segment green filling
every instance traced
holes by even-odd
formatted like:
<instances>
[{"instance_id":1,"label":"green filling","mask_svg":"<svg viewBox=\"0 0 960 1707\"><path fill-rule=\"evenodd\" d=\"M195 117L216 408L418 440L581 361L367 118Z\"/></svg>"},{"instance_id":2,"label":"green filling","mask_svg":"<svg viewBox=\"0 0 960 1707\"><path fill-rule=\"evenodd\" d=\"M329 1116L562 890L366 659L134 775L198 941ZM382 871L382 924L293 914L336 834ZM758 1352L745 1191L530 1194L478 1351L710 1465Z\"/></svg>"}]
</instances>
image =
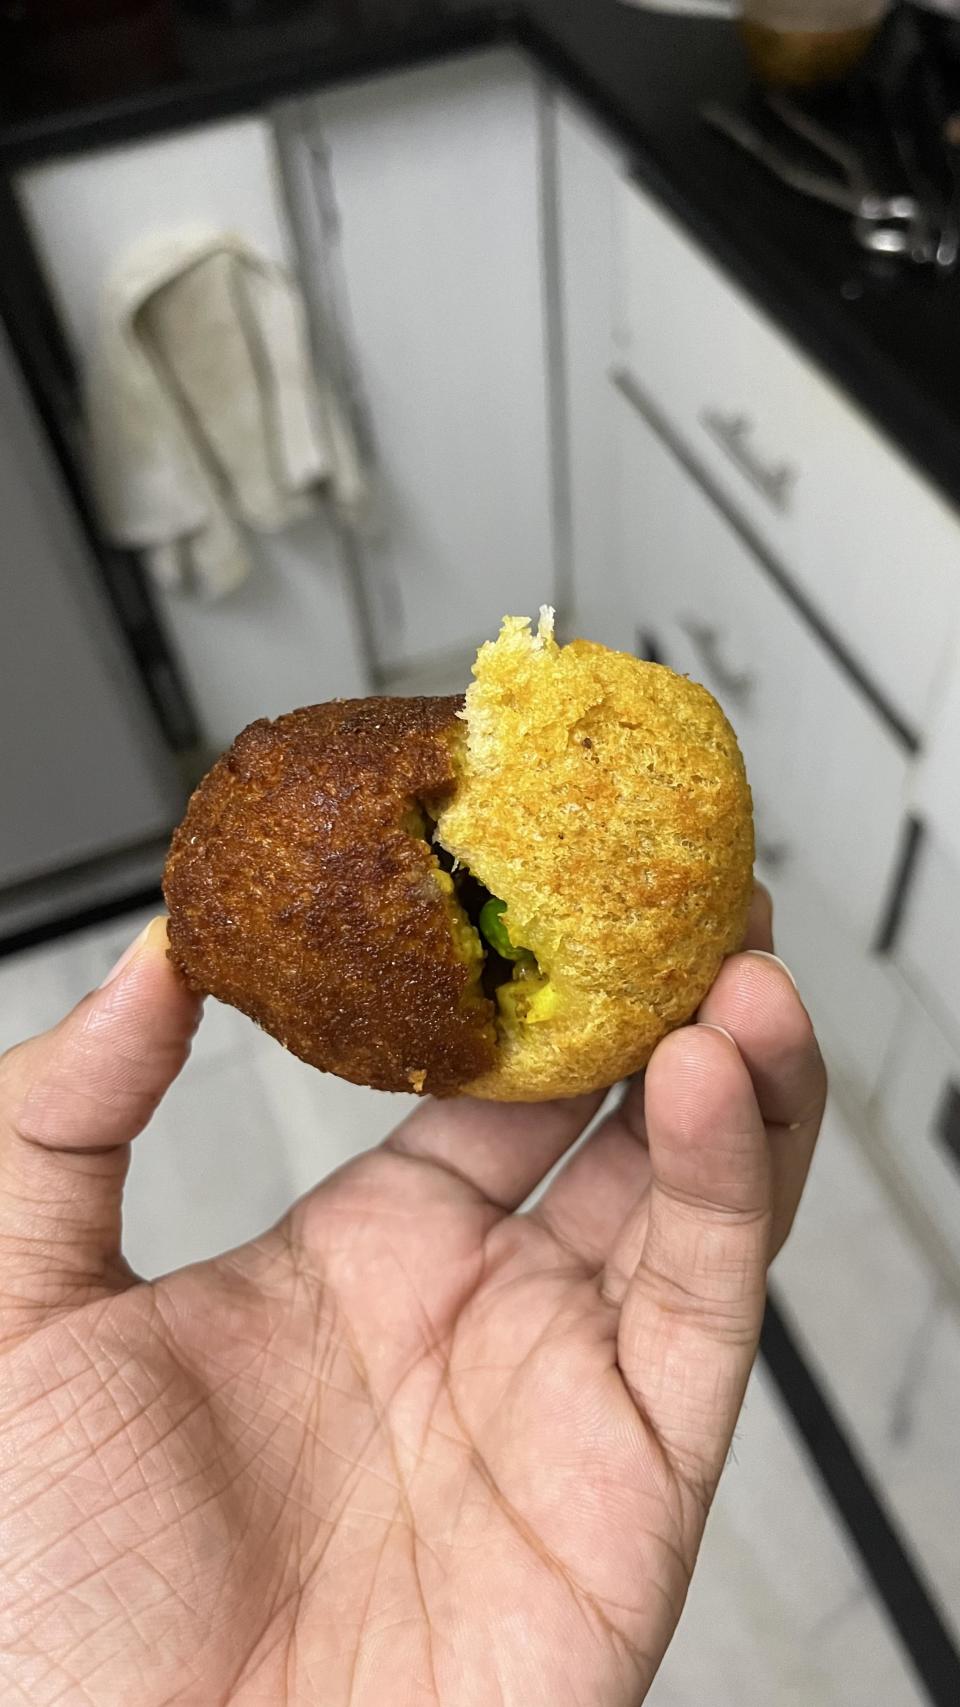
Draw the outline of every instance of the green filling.
<instances>
[{"instance_id":1,"label":"green filling","mask_svg":"<svg viewBox=\"0 0 960 1707\"><path fill-rule=\"evenodd\" d=\"M481 906L477 922L480 933L489 945L502 959L512 962L518 962L525 959L533 963L533 957L529 951L512 943L503 920L507 904L492 896Z\"/></svg>"},{"instance_id":2,"label":"green filling","mask_svg":"<svg viewBox=\"0 0 960 1707\"><path fill-rule=\"evenodd\" d=\"M556 998L532 951L511 941L503 919L508 905L491 894L466 867L455 863L445 848L434 839L434 822L416 806L406 827L429 843L436 862L435 878L450 904L451 924L460 957L470 969L472 987L496 1002L501 1025L513 1032L522 1025L551 1017Z\"/></svg>"}]
</instances>

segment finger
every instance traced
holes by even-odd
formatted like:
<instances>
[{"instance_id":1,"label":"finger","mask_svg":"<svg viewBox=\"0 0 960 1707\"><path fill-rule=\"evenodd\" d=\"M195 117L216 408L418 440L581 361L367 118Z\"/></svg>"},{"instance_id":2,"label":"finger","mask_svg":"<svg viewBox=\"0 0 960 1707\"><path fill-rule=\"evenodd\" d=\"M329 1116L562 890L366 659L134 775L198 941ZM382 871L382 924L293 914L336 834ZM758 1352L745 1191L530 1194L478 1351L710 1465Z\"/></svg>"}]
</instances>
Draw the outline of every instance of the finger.
<instances>
[{"instance_id":1,"label":"finger","mask_svg":"<svg viewBox=\"0 0 960 1707\"><path fill-rule=\"evenodd\" d=\"M627 1256L630 1274L638 1260L645 1229L645 1215L639 1209L650 1181L650 1162L647 1152L643 1074L639 1074L628 1084L620 1106L611 1112L559 1173L530 1215L588 1266L598 1268L607 1261L629 1214L634 1248ZM772 950L772 901L764 885L755 885L744 943L759 950Z\"/></svg>"},{"instance_id":2,"label":"finger","mask_svg":"<svg viewBox=\"0 0 960 1707\"><path fill-rule=\"evenodd\" d=\"M784 964L764 952L751 951L728 960L700 1009L700 1019L726 1029L734 1039L750 1073L758 1103L767 1128L773 1183L772 1254L781 1247L792 1225L810 1165L824 1109L827 1085L824 1065L809 1017Z\"/></svg>"},{"instance_id":3,"label":"finger","mask_svg":"<svg viewBox=\"0 0 960 1707\"><path fill-rule=\"evenodd\" d=\"M471 1192L479 1194L504 1213L516 1210L587 1127L603 1100L603 1091L573 1099L534 1104L499 1104L467 1098L423 1103L385 1142L384 1149L431 1164Z\"/></svg>"},{"instance_id":4,"label":"finger","mask_svg":"<svg viewBox=\"0 0 960 1707\"><path fill-rule=\"evenodd\" d=\"M699 1020L722 1028L734 1038L750 1073L767 1132L772 1184L771 1256L780 1249L791 1228L809 1168L823 1112L826 1092L825 1070L809 1018L785 966L765 951L753 950L727 960L700 1010ZM611 1296L622 1296L640 1256L645 1235L645 1209L641 1202L617 1238L609 1260L606 1287ZM637 1115L628 1105L639 1094L633 1086L627 1092L625 1116L636 1125Z\"/></svg>"},{"instance_id":5,"label":"finger","mask_svg":"<svg viewBox=\"0 0 960 1707\"><path fill-rule=\"evenodd\" d=\"M56 1028L15 1048L0 1060L0 1317L8 1333L48 1311L126 1281L120 1258L120 1207L129 1143L143 1127L187 1057L201 1007L166 959L166 921L158 918L147 927L99 990L85 998Z\"/></svg>"},{"instance_id":6,"label":"finger","mask_svg":"<svg viewBox=\"0 0 960 1707\"><path fill-rule=\"evenodd\" d=\"M700 1023L671 1035L657 1048L646 1075L646 1116L652 1172L641 1257L628 1284L621 1312L618 1343L620 1368L639 1407L656 1431L675 1470L699 1494L709 1499L722 1466L756 1349L763 1313L771 1205L769 1161L764 1127L747 1069L732 1039Z\"/></svg>"},{"instance_id":7,"label":"finger","mask_svg":"<svg viewBox=\"0 0 960 1707\"><path fill-rule=\"evenodd\" d=\"M624 1224L648 1188L651 1170L646 1141L643 1075L638 1075L630 1084L618 1107L612 1110L557 1174L529 1215L591 1270L603 1267Z\"/></svg>"},{"instance_id":8,"label":"finger","mask_svg":"<svg viewBox=\"0 0 960 1707\"><path fill-rule=\"evenodd\" d=\"M459 1176L504 1211L518 1207L581 1135L603 1101L603 1092L593 1096L540 1105L494 1105L462 1098L455 1103L425 1103L386 1142L389 1149L428 1160ZM609 1117L562 1173L533 1213L588 1263L601 1262L630 1207L645 1187L650 1167L643 1152L642 1081L628 1092L624 1118ZM754 891L747 940L769 941L771 908L769 893L759 884Z\"/></svg>"},{"instance_id":9,"label":"finger","mask_svg":"<svg viewBox=\"0 0 960 1707\"><path fill-rule=\"evenodd\" d=\"M773 906L770 894L763 884L757 883L754 888L743 946L744 948L772 952L773 948Z\"/></svg>"}]
</instances>

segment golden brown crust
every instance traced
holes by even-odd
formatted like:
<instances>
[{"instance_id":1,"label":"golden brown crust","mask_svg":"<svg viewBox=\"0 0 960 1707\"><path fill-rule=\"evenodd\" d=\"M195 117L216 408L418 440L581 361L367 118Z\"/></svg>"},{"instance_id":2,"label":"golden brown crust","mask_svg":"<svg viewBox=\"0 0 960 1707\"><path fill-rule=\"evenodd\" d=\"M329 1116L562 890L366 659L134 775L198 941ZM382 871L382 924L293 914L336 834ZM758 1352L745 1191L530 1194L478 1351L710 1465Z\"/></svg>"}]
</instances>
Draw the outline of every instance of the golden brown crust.
<instances>
[{"instance_id":1,"label":"golden brown crust","mask_svg":"<svg viewBox=\"0 0 960 1707\"><path fill-rule=\"evenodd\" d=\"M242 1009L306 1062L378 1088L448 1095L462 1091L497 1100L541 1100L606 1086L644 1065L661 1036L693 1014L727 954L740 945L752 886L753 833L750 794L734 733L707 690L671 672L580 640L558 648L549 630L533 637L527 623L508 617L498 641L481 649L463 723L460 699L373 699L316 706L251 725L199 786L172 846L165 875L172 957L194 986ZM501 995L499 1019L478 985L480 947L415 820L417 803L428 803L447 851L505 904L504 925L516 945L532 951L517 964L521 978Z\"/></svg>"},{"instance_id":2,"label":"golden brown crust","mask_svg":"<svg viewBox=\"0 0 960 1707\"><path fill-rule=\"evenodd\" d=\"M612 1083L644 1066L660 1037L692 1016L727 956L742 942L752 885L753 831L750 793L735 736L720 708L704 688L662 667L580 640L560 648L549 635L533 637L527 623L508 617L499 640L481 648L467 700L467 746L458 759L459 783L440 815L438 828L445 846L506 904L504 923L514 942L532 950L547 981L533 1022L502 1026L496 1061L467 1091L493 1100L535 1100L572 1095Z\"/></svg>"},{"instance_id":3,"label":"golden brown crust","mask_svg":"<svg viewBox=\"0 0 960 1707\"><path fill-rule=\"evenodd\" d=\"M457 722L460 699L372 699L316 705L250 725L199 785L172 843L164 877L172 959L195 988L239 1008L305 1061L348 1079L387 1090L450 1094L491 1067L495 1046L491 1004L470 989L470 969L459 956L431 849L410 827L411 803L441 800L454 785L452 752L463 726Z\"/></svg>"}]
</instances>

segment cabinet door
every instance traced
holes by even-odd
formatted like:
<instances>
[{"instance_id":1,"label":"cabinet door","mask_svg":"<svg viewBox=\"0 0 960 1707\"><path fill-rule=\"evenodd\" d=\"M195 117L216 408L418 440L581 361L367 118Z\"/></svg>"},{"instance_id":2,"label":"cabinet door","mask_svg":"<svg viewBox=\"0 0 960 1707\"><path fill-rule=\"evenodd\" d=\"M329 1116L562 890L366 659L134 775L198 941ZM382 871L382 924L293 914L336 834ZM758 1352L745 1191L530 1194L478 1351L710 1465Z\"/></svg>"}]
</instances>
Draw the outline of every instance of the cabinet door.
<instances>
[{"instance_id":1,"label":"cabinet door","mask_svg":"<svg viewBox=\"0 0 960 1707\"><path fill-rule=\"evenodd\" d=\"M619 582L612 498L616 447L615 408L607 376L611 361L616 266L615 219L621 162L614 146L570 100L555 94L551 110L556 209L558 297L566 459L570 625L573 631L621 649L631 647L630 631L625 631L623 594Z\"/></svg>"},{"instance_id":2,"label":"cabinet door","mask_svg":"<svg viewBox=\"0 0 960 1707\"><path fill-rule=\"evenodd\" d=\"M113 854L169 832L181 808L181 794L171 762L149 717L141 688L114 632L110 612L96 584L96 571L5 336L0 331L0 482L2 611L0 637L0 890L94 857Z\"/></svg>"},{"instance_id":3,"label":"cabinet door","mask_svg":"<svg viewBox=\"0 0 960 1707\"><path fill-rule=\"evenodd\" d=\"M951 660L950 668L941 686L941 699L928 742L921 753L914 779L914 797L918 814L929 823L958 868L960 868L960 649L956 649Z\"/></svg>"},{"instance_id":4,"label":"cabinet door","mask_svg":"<svg viewBox=\"0 0 960 1707\"><path fill-rule=\"evenodd\" d=\"M892 1055L878 1095L874 1128L900 1183L935 1228L956 1274L960 1274L960 1053L917 1000L907 996Z\"/></svg>"},{"instance_id":5,"label":"cabinet door","mask_svg":"<svg viewBox=\"0 0 960 1707\"><path fill-rule=\"evenodd\" d=\"M893 958L919 998L960 1052L960 864L934 824L928 827L911 878L893 950Z\"/></svg>"},{"instance_id":6,"label":"cabinet door","mask_svg":"<svg viewBox=\"0 0 960 1707\"><path fill-rule=\"evenodd\" d=\"M503 613L535 613L541 602L554 602L553 501L546 363L538 85L520 57L499 52L389 76L323 94L301 107L301 146L311 151L316 194L333 199L315 266L338 269L339 314L346 320L383 478L381 538L365 545L377 658L387 674L454 654L468 664L478 642L496 633Z\"/></svg>"},{"instance_id":7,"label":"cabinet door","mask_svg":"<svg viewBox=\"0 0 960 1707\"><path fill-rule=\"evenodd\" d=\"M117 259L141 239L195 225L234 232L272 259L288 264L295 259L277 176L270 126L260 118L247 118L49 163L22 173L17 187L68 336L81 367L93 344L105 280ZM340 537L320 512L281 534L259 537L255 572L235 595L212 606L179 595L158 594L168 632L178 652L207 743L213 748L227 746L241 727L260 715L276 715L298 704L363 693L369 684Z\"/></svg>"},{"instance_id":8,"label":"cabinet door","mask_svg":"<svg viewBox=\"0 0 960 1707\"><path fill-rule=\"evenodd\" d=\"M796 863L832 898L855 938L868 947L884 907L902 835L907 757L814 634L810 632L712 502L626 396L621 401L620 508L623 558L639 630L659 642L664 662L704 683L724 706L739 736L756 796L760 841L775 846L781 863Z\"/></svg>"},{"instance_id":9,"label":"cabinet door","mask_svg":"<svg viewBox=\"0 0 960 1707\"><path fill-rule=\"evenodd\" d=\"M623 268L624 362L715 483L774 554L850 652L894 714L918 735L926 728L940 670L952 652L960 610L960 525L957 513L918 477L880 433L726 277L695 241L636 186L624 183L619 199Z\"/></svg>"},{"instance_id":10,"label":"cabinet door","mask_svg":"<svg viewBox=\"0 0 960 1707\"><path fill-rule=\"evenodd\" d=\"M778 947L793 967L837 1072L862 1101L876 1082L898 1013L898 995L888 968L869 951L884 907L899 842L905 763L903 755L761 570L708 498L636 410L619 397L618 526L621 559L639 650L707 685L726 709L741 742L754 794L759 874L774 892Z\"/></svg>"}]
</instances>

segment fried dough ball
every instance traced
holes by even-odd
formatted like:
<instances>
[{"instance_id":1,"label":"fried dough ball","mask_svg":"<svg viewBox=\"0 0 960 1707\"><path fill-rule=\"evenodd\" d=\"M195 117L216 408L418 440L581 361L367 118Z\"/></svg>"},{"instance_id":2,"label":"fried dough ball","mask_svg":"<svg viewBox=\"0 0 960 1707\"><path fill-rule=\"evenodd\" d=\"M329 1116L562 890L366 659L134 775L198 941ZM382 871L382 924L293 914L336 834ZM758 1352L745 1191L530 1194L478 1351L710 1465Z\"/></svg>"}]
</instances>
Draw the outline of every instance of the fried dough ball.
<instances>
[{"instance_id":1,"label":"fried dough ball","mask_svg":"<svg viewBox=\"0 0 960 1707\"><path fill-rule=\"evenodd\" d=\"M499 639L481 648L466 699L369 699L311 707L250 726L201 783L174 838L165 875L172 959L192 985L240 1008L304 1060L346 1078L385 1089L523 1101L569 1096L610 1084L644 1066L660 1037L692 1016L724 960L742 941L752 886L753 836L750 794L734 733L707 690L668 670L581 640L559 647L546 611L535 635L526 619L506 618Z\"/></svg>"},{"instance_id":2,"label":"fried dough ball","mask_svg":"<svg viewBox=\"0 0 960 1707\"><path fill-rule=\"evenodd\" d=\"M173 840L164 875L171 957L194 988L239 1008L304 1061L349 1079L384 1089L450 1094L493 1066L496 1050L493 1005L479 986L482 955L476 933L458 918L428 837L423 803L447 797L456 785L454 754L462 740L458 698L372 699L316 705L249 726L202 781Z\"/></svg>"}]
</instances>

